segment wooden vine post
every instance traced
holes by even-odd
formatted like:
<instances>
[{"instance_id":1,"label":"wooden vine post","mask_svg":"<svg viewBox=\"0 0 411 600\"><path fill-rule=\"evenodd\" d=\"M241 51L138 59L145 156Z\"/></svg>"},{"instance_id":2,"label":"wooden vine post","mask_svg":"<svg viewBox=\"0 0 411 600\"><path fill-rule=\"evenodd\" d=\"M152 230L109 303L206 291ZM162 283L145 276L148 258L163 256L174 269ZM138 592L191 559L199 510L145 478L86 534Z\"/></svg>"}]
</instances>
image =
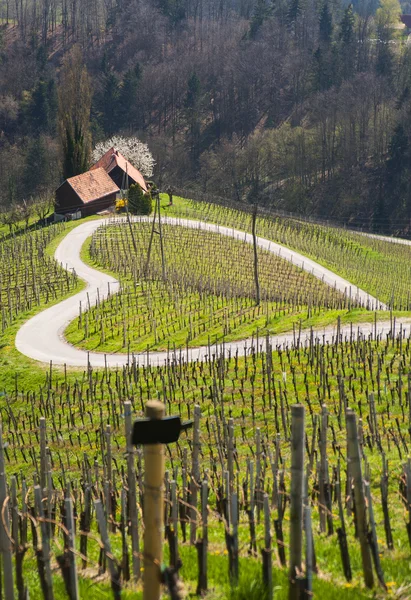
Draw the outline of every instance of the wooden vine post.
<instances>
[{"instance_id":1,"label":"wooden vine post","mask_svg":"<svg viewBox=\"0 0 411 600\"><path fill-rule=\"evenodd\" d=\"M12 555L12 546L9 534L10 528L9 517L9 513L7 505L7 485L5 469L4 447L3 443L2 426L0 422L0 509L2 513L2 518L0 524L0 555L2 560L3 580L4 593L7 600L14 600L13 562ZM1 580L0 582L0 596L1 594Z\"/></svg>"},{"instance_id":2,"label":"wooden vine post","mask_svg":"<svg viewBox=\"0 0 411 600\"><path fill-rule=\"evenodd\" d=\"M127 189L127 200L125 204L126 206L126 210L127 220L130 232L134 250L136 256L138 252L138 250L134 234L130 217L128 201L129 187L128 169L128 165L126 162L126 172L124 176L123 177L122 191L121 192L123 197L123 189ZM124 178L125 176L125 188L124 185Z\"/></svg>"},{"instance_id":3,"label":"wooden vine post","mask_svg":"<svg viewBox=\"0 0 411 600\"><path fill-rule=\"evenodd\" d=\"M147 402L145 412L146 418L136 421L133 428L132 441L133 445L143 445L144 449L145 471L144 494L144 520L145 524L144 537L144 567L143 600L160 600L161 594L163 546L164 530L164 491L163 487L165 471L165 464L164 445L178 441L181 431L191 426L192 422L182 423L179 416L165 417L165 406L161 401L154 400Z\"/></svg>"},{"instance_id":4,"label":"wooden vine post","mask_svg":"<svg viewBox=\"0 0 411 600\"><path fill-rule=\"evenodd\" d=\"M162 276L164 283L166 280L166 269L165 260L164 245L162 229L161 220L161 213L160 196L158 191L152 193L152 196L155 196L155 206L153 218L152 223L152 227L144 272L147 275L150 264L151 253L152 247L153 238L155 233L159 235L160 243L161 254L162 268ZM156 221L158 217L158 230L156 230Z\"/></svg>"},{"instance_id":5,"label":"wooden vine post","mask_svg":"<svg viewBox=\"0 0 411 600\"><path fill-rule=\"evenodd\" d=\"M198 491L200 475L199 464L199 456L201 447L200 442L200 426L201 410L199 405L195 405L194 410L193 446L192 461L192 477L190 483L190 542L193 546L196 542L197 526L197 513Z\"/></svg>"},{"instance_id":6,"label":"wooden vine post","mask_svg":"<svg viewBox=\"0 0 411 600\"><path fill-rule=\"evenodd\" d=\"M144 591L143 596L144 600L159 600L161 593L161 573L163 540L164 496L163 484L165 468L164 444L150 444L144 446L145 473L144 496L144 519L145 523L144 540ZM165 414L165 407L163 403L154 400L147 403L145 413L147 418L153 420L161 420Z\"/></svg>"},{"instance_id":7,"label":"wooden vine post","mask_svg":"<svg viewBox=\"0 0 411 600\"><path fill-rule=\"evenodd\" d=\"M298 575L302 569L303 529L303 508L304 486L304 453L305 431L305 407L300 404L291 406L292 425L291 446L291 477L290 500L290 553L289 576L290 583L289 588L289 600L298 600L300 597L300 583L298 580Z\"/></svg>"},{"instance_id":8,"label":"wooden vine post","mask_svg":"<svg viewBox=\"0 0 411 600\"><path fill-rule=\"evenodd\" d=\"M253 242L254 264L254 274L256 294L256 305L259 306L260 304L260 288L258 268L258 256L257 245L256 226L257 212L258 208L256 203L253 208L252 217L252 230Z\"/></svg>"},{"instance_id":9,"label":"wooden vine post","mask_svg":"<svg viewBox=\"0 0 411 600\"><path fill-rule=\"evenodd\" d=\"M138 526L137 495L136 484L135 461L135 452L131 440L132 422L131 401L124 402L125 422L127 450L127 465L128 487L128 493L129 511L131 527L132 549L132 563L133 577L136 582L140 578L140 547Z\"/></svg>"},{"instance_id":10,"label":"wooden vine post","mask_svg":"<svg viewBox=\"0 0 411 600\"><path fill-rule=\"evenodd\" d=\"M372 588L374 583L373 576L371 553L367 535L367 512L365 499L361 465L360 450L358 438L356 416L353 411L347 410L346 418L347 436L347 444L349 467L349 471L353 480L354 488L355 510L355 514L358 536L360 544L364 578L365 583L368 588Z\"/></svg>"}]
</instances>

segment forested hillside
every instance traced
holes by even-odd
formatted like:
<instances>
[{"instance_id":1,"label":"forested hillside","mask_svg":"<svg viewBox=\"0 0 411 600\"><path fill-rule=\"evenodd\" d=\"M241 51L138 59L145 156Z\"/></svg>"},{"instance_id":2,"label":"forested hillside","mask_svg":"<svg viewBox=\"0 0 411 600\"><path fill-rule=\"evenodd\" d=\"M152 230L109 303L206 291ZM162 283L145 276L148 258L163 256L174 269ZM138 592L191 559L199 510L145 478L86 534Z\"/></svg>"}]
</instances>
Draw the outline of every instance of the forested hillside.
<instances>
[{"instance_id":1,"label":"forested hillside","mask_svg":"<svg viewBox=\"0 0 411 600\"><path fill-rule=\"evenodd\" d=\"M71 168L67 161L67 114L75 114L84 151L81 159L86 167L92 145L116 133L134 134L148 143L157 163L154 178L160 186L172 185L240 200L256 201L285 210L330 217L379 230L407 232L411 221L411 48L407 43L407 30L401 28L400 14L411 10L405 2L402 9L396 0L364 0L350 4L337 0L37 0L2 0L0 7L1 34L0 45L0 193L3 206L51 192ZM80 99L72 91L70 74L81 72Z\"/></svg>"}]
</instances>

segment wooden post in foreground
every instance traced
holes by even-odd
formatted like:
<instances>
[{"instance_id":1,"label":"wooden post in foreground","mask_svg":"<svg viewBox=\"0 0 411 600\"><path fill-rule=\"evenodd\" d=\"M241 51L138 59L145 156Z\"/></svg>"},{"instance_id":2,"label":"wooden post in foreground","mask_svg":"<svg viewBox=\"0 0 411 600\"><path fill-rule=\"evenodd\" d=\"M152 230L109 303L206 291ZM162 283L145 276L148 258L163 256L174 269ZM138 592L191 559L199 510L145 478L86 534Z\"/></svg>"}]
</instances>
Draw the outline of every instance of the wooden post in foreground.
<instances>
[{"instance_id":1,"label":"wooden post in foreground","mask_svg":"<svg viewBox=\"0 0 411 600\"><path fill-rule=\"evenodd\" d=\"M129 511L131 526L132 556L132 563L133 577L136 582L140 576L140 544L138 526L139 528L137 505L136 479L135 466L135 453L131 439L132 425L132 420L131 401L124 402L125 424L127 451L127 465L128 487L128 493Z\"/></svg>"},{"instance_id":2,"label":"wooden post in foreground","mask_svg":"<svg viewBox=\"0 0 411 600\"><path fill-rule=\"evenodd\" d=\"M291 406L292 423L291 424L291 478L290 501L290 549L289 582L289 600L298 600L300 597L300 586L297 577L302 569L303 527L303 508L304 486L304 454L305 432L305 407L300 404Z\"/></svg>"},{"instance_id":3,"label":"wooden post in foreground","mask_svg":"<svg viewBox=\"0 0 411 600\"><path fill-rule=\"evenodd\" d=\"M353 479L354 487L355 509L355 514L358 536L360 542L364 579L365 583L368 588L372 588L374 583L370 548L367 537L367 515L362 475L360 452L357 430L357 425L355 413L351 410L347 410L346 418L347 436L347 446L349 466L349 472Z\"/></svg>"},{"instance_id":4,"label":"wooden post in foreground","mask_svg":"<svg viewBox=\"0 0 411 600\"><path fill-rule=\"evenodd\" d=\"M145 523L144 540L144 579L143 600L159 600L161 595L161 568L162 562L164 499L163 485L165 465L163 444L149 444L144 446L145 472L144 503L144 519ZM153 420L161 420L165 414L165 407L163 403L155 400L146 403L145 417Z\"/></svg>"},{"instance_id":5,"label":"wooden post in foreground","mask_svg":"<svg viewBox=\"0 0 411 600\"><path fill-rule=\"evenodd\" d=\"M0 577L1 575L1 567L3 572L4 590L6 600L14 600L13 562L12 550L12 546L9 535L10 527L8 506L7 505L7 485L5 469L4 453L4 449L2 431L2 425L0 422L0 508L2 517L0 523ZM2 584L0 578L0 596L2 591ZM18 542L15 540L16 548Z\"/></svg>"},{"instance_id":6,"label":"wooden post in foreground","mask_svg":"<svg viewBox=\"0 0 411 600\"><path fill-rule=\"evenodd\" d=\"M73 511L73 502L70 493L70 488L65 499L65 507L68 533L69 567L71 590L71 600L80 600L79 590L75 551L76 547L75 540L75 527Z\"/></svg>"}]
</instances>

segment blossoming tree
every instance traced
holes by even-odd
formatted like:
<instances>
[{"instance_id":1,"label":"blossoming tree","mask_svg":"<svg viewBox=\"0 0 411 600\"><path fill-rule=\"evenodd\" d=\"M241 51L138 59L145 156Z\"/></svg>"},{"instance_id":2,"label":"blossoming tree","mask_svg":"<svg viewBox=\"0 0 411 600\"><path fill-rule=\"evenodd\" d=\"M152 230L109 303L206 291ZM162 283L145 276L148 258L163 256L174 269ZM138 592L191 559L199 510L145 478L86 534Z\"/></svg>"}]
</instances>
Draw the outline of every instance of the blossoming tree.
<instances>
[{"instance_id":1,"label":"blossoming tree","mask_svg":"<svg viewBox=\"0 0 411 600\"><path fill-rule=\"evenodd\" d=\"M103 142L98 143L94 148L92 157L94 162L97 162L109 149L113 147L117 150L135 167L141 172L144 177L149 178L153 175L153 170L155 163L154 159L149 149L147 144L142 142L135 137L131 137L113 136L113 137Z\"/></svg>"}]
</instances>

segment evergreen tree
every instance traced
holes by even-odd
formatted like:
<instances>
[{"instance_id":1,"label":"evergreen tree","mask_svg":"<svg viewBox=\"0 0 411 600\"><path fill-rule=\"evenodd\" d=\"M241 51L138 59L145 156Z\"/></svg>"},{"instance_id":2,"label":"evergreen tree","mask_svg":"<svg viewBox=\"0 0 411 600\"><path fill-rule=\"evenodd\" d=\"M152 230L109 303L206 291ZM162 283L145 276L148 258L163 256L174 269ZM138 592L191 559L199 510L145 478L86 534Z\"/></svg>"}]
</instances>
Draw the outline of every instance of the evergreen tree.
<instances>
[{"instance_id":1,"label":"evergreen tree","mask_svg":"<svg viewBox=\"0 0 411 600\"><path fill-rule=\"evenodd\" d=\"M58 109L58 99L56 86L54 78L48 81L48 94L47 99L48 97L49 117L48 130L51 134L55 132L56 125L56 121Z\"/></svg>"},{"instance_id":2,"label":"evergreen tree","mask_svg":"<svg viewBox=\"0 0 411 600\"><path fill-rule=\"evenodd\" d=\"M390 212L387 205L386 196L381 189L377 195L377 199L374 210L373 214L372 223L373 230L378 233L390 233Z\"/></svg>"},{"instance_id":3,"label":"evergreen tree","mask_svg":"<svg viewBox=\"0 0 411 600\"><path fill-rule=\"evenodd\" d=\"M402 174L408 164L409 141L403 125L400 122L396 127L390 142L387 163L387 171L388 179L391 183Z\"/></svg>"},{"instance_id":4,"label":"evergreen tree","mask_svg":"<svg viewBox=\"0 0 411 600\"><path fill-rule=\"evenodd\" d=\"M82 53L79 46L74 46L64 58L61 76L61 81L58 93L59 121L59 132L63 155L63 175L65 179L84 172L89 167L91 152L90 116L91 106L91 88L89 75L83 61Z\"/></svg>"},{"instance_id":5,"label":"evergreen tree","mask_svg":"<svg viewBox=\"0 0 411 600\"><path fill-rule=\"evenodd\" d=\"M400 214L404 209L406 204L410 204L405 199L409 198L410 186L409 182L410 176L410 148L408 136L401 122L396 127L392 136L388 152L388 158L386 164L385 191L385 195L389 200L391 212L400 211ZM379 208L380 212L383 205L385 206L385 200L381 199Z\"/></svg>"},{"instance_id":6,"label":"evergreen tree","mask_svg":"<svg viewBox=\"0 0 411 600\"><path fill-rule=\"evenodd\" d=\"M375 65L376 73L379 75L391 80L393 72L393 58L391 50L388 41L381 38L377 38L379 39L376 62Z\"/></svg>"},{"instance_id":7,"label":"evergreen tree","mask_svg":"<svg viewBox=\"0 0 411 600\"><path fill-rule=\"evenodd\" d=\"M339 37L340 41L339 48L340 73L343 81L352 77L355 69L356 56L357 50L355 42L355 17L352 4L350 4L345 10L340 26L340 32Z\"/></svg>"},{"instance_id":8,"label":"evergreen tree","mask_svg":"<svg viewBox=\"0 0 411 600\"><path fill-rule=\"evenodd\" d=\"M193 164L193 165L197 163L200 152L199 142L200 144L200 134L201 130L200 125L199 107L201 95L201 86L200 81L196 73L193 73L188 81L188 87L185 102L185 106L187 110L187 116L190 127L189 131L190 145L190 152Z\"/></svg>"},{"instance_id":9,"label":"evergreen tree","mask_svg":"<svg viewBox=\"0 0 411 600\"><path fill-rule=\"evenodd\" d=\"M252 17L250 23L249 35L250 39L255 39L260 29L264 22L270 15L271 11L270 7L266 4L266 0L257 0Z\"/></svg>"},{"instance_id":10,"label":"evergreen tree","mask_svg":"<svg viewBox=\"0 0 411 600\"><path fill-rule=\"evenodd\" d=\"M319 24L319 35L320 43L328 46L331 42L333 30L332 16L330 12L327 0L323 5L320 13Z\"/></svg>"},{"instance_id":11,"label":"evergreen tree","mask_svg":"<svg viewBox=\"0 0 411 600\"><path fill-rule=\"evenodd\" d=\"M128 209L131 214L142 215L147 215L151 214L152 210L152 199L150 194L148 193L145 194L142 189L138 184L133 184L135 185L131 185L128 191Z\"/></svg>"},{"instance_id":12,"label":"evergreen tree","mask_svg":"<svg viewBox=\"0 0 411 600\"><path fill-rule=\"evenodd\" d=\"M139 85L139 81L134 70L128 70L124 76L118 100L118 123L120 128L126 127L128 125L133 124L137 126L138 117L137 113L138 109L137 104L137 93Z\"/></svg>"},{"instance_id":13,"label":"evergreen tree","mask_svg":"<svg viewBox=\"0 0 411 600\"><path fill-rule=\"evenodd\" d=\"M343 18L340 25L340 39L342 43L347 45L351 44L354 40L354 32L355 18L353 9L353 5L350 3L346 9L345 9Z\"/></svg>"},{"instance_id":14,"label":"evergreen tree","mask_svg":"<svg viewBox=\"0 0 411 600\"><path fill-rule=\"evenodd\" d=\"M36 58L39 69L39 71L43 71L45 68L47 64L48 58L48 54L46 46L42 44L39 47L36 54Z\"/></svg>"},{"instance_id":15,"label":"evergreen tree","mask_svg":"<svg viewBox=\"0 0 411 600\"><path fill-rule=\"evenodd\" d=\"M38 133L42 131L47 131L49 128L50 115L49 94L48 86L47 82L42 79L40 79L33 91L32 96L30 111L29 110L30 124L33 132Z\"/></svg>"},{"instance_id":16,"label":"evergreen tree","mask_svg":"<svg viewBox=\"0 0 411 600\"><path fill-rule=\"evenodd\" d=\"M396 105L397 110L398 110L407 105L410 99L410 89L408 85L405 85L404 89L401 92L397 100Z\"/></svg>"},{"instance_id":17,"label":"evergreen tree","mask_svg":"<svg viewBox=\"0 0 411 600\"><path fill-rule=\"evenodd\" d=\"M334 84L335 70L333 67L333 63L334 53L327 49L324 50L319 46L314 54L314 87L316 91L324 91L330 88Z\"/></svg>"},{"instance_id":18,"label":"evergreen tree","mask_svg":"<svg viewBox=\"0 0 411 600\"><path fill-rule=\"evenodd\" d=\"M186 108L190 109L194 109L196 106L200 97L201 87L200 81L196 73L193 73L188 81L188 86L185 103Z\"/></svg>"},{"instance_id":19,"label":"evergreen tree","mask_svg":"<svg viewBox=\"0 0 411 600\"><path fill-rule=\"evenodd\" d=\"M161 11L165 16L169 18L170 23L174 26L177 26L181 21L185 19L186 15L186 6L184 0L159 0L158 5Z\"/></svg>"},{"instance_id":20,"label":"evergreen tree","mask_svg":"<svg viewBox=\"0 0 411 600\"><path fill-rule=\"evenodd\" d=\"M47 187L48 180L47 157L47 152L42 136L34 139L29 143L26 156L24 170L22 179L23 187L22 193L23 197L35 196L40 193L43 189Z\"/></svg>"},{"instance_id":21,"label":"evergreen tree","mask_svg":"<svg viewBox=\"0 0 411 600\"><path fill-rule=\"evenodd\" d=\"M142 77L143 71L141 64L137 61L134 67L134 74L138 84L139 83L140 83Z\"/></svg>"},{"instance_id":22,"label":"evergreen tree","mask_svg":"<svg viewBox=\"0 0 411 600\"><path fill-rule=\"evenodd\" d=\"M102 57L101 61L100 70L103 75L108 75L109 71L109 63L107 53L107 51L105 50Z\"/></svg>"},{"instance_id":23,"label":"evergreen tree","mask_svg":"<svg viewBox=\"0 0 411 600\"><path fill-rule=\"evenodd\" d=\"M120 91L119 83L117 78L113 72L110 72L105 78L104 87L101 102L101 106L103 126L104 130L107 135L112 135L117 130L118 126L119 105Z\"/></svg>"},{"instance_id":24,"label":"evergreen tree","mask_svg":"<svg viewBox=\"0 0 411 600\"><path fill-rule=\"evenodd\" d=\"M292 25L296 23L300 14L302 9L301 4L301 0L291 0L289 8L287 14L287 21L289 25Z\"/></svg>"}]
</instances>

